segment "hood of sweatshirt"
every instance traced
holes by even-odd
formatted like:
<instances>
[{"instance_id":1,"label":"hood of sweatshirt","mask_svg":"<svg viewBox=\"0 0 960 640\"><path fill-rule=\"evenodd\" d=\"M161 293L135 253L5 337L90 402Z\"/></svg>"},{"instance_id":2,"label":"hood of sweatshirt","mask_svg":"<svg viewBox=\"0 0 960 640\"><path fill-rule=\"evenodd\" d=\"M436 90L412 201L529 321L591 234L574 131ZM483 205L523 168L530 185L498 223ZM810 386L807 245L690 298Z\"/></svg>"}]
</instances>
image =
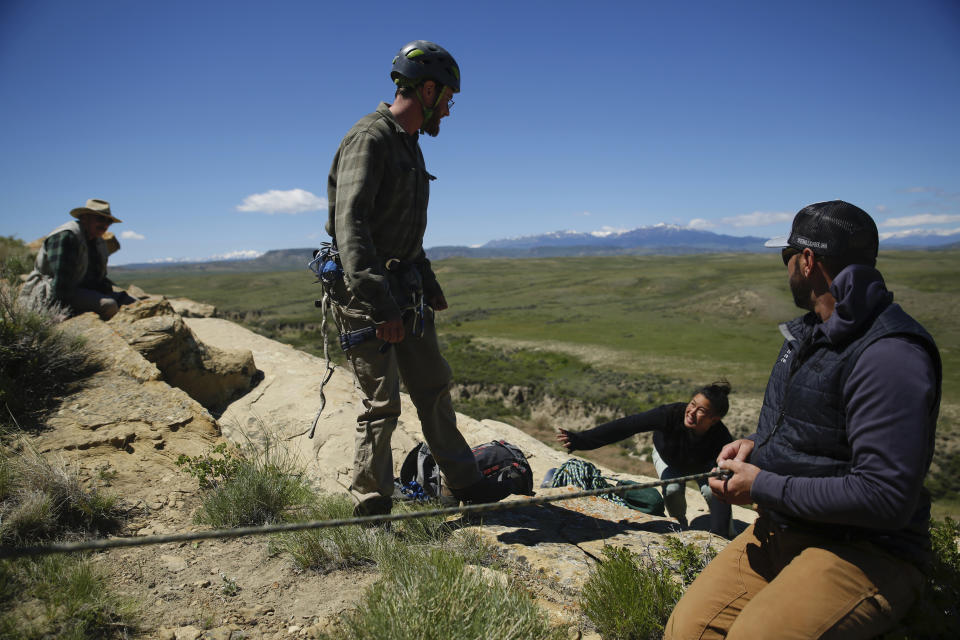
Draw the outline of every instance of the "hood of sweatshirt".
<instances>
[{"instance_id":1,"label":"hood of sweatshirt","mask_svg":"<svg viewBox=\"0 0 960 640\"><path fill-rule=\"evenodd\" d=\"M850 265L841 271L832 282L830 291L836 301L833 314L824 322L819 325L819 329L833 345L840 345L859 334L863 326L873 319L893 301L893 294L887 289L881 273L874 268L864 265Z\"/></svg>"}]
</instances>

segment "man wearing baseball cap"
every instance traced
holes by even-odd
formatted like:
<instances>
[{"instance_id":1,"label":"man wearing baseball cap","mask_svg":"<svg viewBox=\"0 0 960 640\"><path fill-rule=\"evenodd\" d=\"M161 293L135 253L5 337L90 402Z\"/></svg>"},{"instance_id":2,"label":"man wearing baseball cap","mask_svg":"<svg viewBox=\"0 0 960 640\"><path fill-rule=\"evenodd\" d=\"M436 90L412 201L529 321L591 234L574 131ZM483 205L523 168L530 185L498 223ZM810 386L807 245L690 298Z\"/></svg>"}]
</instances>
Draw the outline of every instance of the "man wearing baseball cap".
<instances>
[{"instance_id":1,"label":"man wearing baseball cap","mask_svg":"<svg viewBox=\"0 0 960 640\"><path fill-rule=\"evenodd\" d=\"M809 313L779 326L785 339L769 379L756 433L726 446L718 458L718 466L733 473L729 478L709 480L716 497L732 504L757 503L758 520L729 544L693 583L670 616L665 639L727 637L872 638L892 628L915 601L924 583L920 567L928 561L930 500L922 483L931 462L941 391L942 371L939 353L932 337L895 302L876 266L879 236L873 219L863 210L842 200L811 204L797 213L789 236L768 241L767 246L780 248L794 301Z\"/></svg>"},{"instance_id":2,"label":"man wearing baseball cap","mask_svg":"<svg viewBox=\"0 0 960 640\"><path fill-rule=\"evenodd\" d=\"M35 266L21 290L20 297L36 304L59 303L77 313L95 311L105 320L112 318L121 305L133 303L135 299L123 292L114 292L112 283L107 277L107 259L111 252L104 238L110 225L122 221L113 216L108 202L98 199L89 199L83 207L75 208L69 212L76 220L66 223L55 229L47 236L36 257Z\"/></svg>"}]
</instances>

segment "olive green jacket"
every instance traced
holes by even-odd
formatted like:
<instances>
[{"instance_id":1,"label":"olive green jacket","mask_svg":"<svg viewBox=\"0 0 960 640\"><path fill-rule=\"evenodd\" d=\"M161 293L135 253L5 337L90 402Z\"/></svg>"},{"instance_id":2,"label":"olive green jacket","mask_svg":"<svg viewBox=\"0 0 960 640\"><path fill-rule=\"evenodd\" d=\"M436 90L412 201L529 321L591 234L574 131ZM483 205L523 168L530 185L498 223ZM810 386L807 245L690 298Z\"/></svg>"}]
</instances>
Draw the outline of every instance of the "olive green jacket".
<instances>
[{"instance_id":1,"label":"olive green jacket","mask_svg":"<svg viewBox=\"0 0 960 640\"><path fill-rule=\"evenodd\" d=\"M397 317L409 302L409 283L412 274L422 283L422 289L428 300L442 293L422 246L427 220L430 180L435 179L426 170L417 135L409 135L393 117L388 104L382 102L376 111L364 117L351 128L342 141L333 160L328 179L328 219L326 230L334 240L340 253L346 287L365 307L374 320L381 321ZM402 275L386 271L385 263L393 258L404 264Z\"/></svg>"}]
</instances>

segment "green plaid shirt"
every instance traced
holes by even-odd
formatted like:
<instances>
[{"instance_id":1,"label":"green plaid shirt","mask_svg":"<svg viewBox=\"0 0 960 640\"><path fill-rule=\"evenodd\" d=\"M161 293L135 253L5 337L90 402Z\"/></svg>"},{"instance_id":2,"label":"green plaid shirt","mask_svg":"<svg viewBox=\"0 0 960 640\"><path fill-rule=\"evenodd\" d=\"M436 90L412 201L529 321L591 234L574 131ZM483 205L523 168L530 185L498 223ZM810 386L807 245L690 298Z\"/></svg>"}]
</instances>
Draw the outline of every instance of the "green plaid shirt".
<instances>
[{"instance_id":1,"label":"green plaid shirt","mask_svg":"<svg viewBox=\"0 0 960 640\"><path fill-rule=\"evenodd\" d=\"M74 282L80 254L79 240L75 234L69 231L61 231L46 238L44 242L44 248L50 271L53 277L52 289L55 296L61 300L73 292ZM101 272L96 243L90 242L87 249L88 263L85 276L78 286L100 291L109 290L109 283L106 279L106 274Z\"/></svg>"},{"instance_id":2,"label":"green plaid shirt","mask_svg":"<svg viewBox=\"0 0 960 640\"><path fill-rule=\"evenodd\" d=\"M429 298L441 292L422 246L427 220L430 175L426 170L417 135L408 135L394 118L387 103L381 103L377 110L357 122L343 139L333 160L328 179L328 221L325 230L336 241L345 275L345 281L352 294L368 305L375 320L386 320L400 315L400 302L406 297L406 292L391 291L391 281L384 267L387 260L394 258L415 266L422 277L424 293Z\"/></svg>"}]
</instances>

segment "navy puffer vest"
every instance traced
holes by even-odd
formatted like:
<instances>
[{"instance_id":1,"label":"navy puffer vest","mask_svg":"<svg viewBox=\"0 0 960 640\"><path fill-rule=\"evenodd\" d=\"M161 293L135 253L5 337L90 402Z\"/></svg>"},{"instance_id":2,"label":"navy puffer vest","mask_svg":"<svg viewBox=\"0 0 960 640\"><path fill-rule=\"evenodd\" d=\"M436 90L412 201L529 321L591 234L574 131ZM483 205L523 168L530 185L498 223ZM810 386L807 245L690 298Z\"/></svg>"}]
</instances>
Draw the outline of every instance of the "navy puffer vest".
<instances>
[{"instance_id":1,"label":"navy puffer vest","mask_svg":"<svg viewBox=\"0 0 960 640\"><path fill-rule=\"evenodd\" d=\"M931 414L936 417L939 408L942 371L939 354L931 335L897 304L891 303L881 309L866 331L839 345L832 344L821 332L813 332L818 318L811 312L780 327L786 339L769 379L750 462L763 469L781 475L808 477L833 477L845 475L850 472L852 452L846 436L846 410L843 400L843 388L861 353L881 337L906 336L924 346L935 365L938 395ZM908 530L915 528L925 522L929 512L929 496L924 492ZM775 521L816 529L821 528L815 523L799 522L782 514L770 513ZM867 530L846 528L845 535L857 537L875 537ZM878 538L890 539L891 531L876 531ZM925 535L925 530L915 532L901 531L910 539L915 534ZM837 525L823 525L833 533L837 532Z\"/></svg>"}]
</instances>

